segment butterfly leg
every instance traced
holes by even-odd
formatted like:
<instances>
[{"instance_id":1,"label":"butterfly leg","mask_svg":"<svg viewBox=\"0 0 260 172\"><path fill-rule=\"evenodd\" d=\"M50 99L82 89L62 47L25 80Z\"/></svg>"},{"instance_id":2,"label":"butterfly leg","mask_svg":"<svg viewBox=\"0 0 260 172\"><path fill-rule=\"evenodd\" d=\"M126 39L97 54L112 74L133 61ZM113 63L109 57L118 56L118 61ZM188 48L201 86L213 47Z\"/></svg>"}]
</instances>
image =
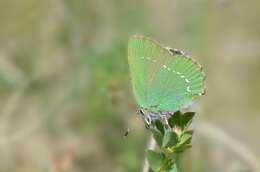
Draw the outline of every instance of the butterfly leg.
<instances>
[{"instance_id":1,"label":"butterfly leg","mask_svg":"<svg viewBox=\"0 0 260 172\"><path fill-rule=\"evenodd\" d=\"M144 118L146 128L149 129L151 128L152 119L150 115L148 113Z\"/></svg>"},{"instance_id":2,"label":"butterfly leg","mask_svg":"<svg viewBox=\"0 0 260 172\"><path fill-rule=\"evenodd\" d=\"M164 116L163 119L164 122L168 128L171 128L168 122L168 120L167 116Z\"/></svg>"}]
</instances>

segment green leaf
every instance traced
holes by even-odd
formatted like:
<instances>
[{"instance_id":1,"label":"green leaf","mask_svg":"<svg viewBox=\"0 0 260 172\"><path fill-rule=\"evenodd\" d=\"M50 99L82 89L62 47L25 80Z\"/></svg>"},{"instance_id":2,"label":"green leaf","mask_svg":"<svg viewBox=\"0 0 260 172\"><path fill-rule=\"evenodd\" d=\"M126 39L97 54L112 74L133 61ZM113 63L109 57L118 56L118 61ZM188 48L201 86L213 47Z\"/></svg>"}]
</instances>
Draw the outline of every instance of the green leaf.
<instances>
[{"instance_id":1,"label":"green leaf","mask_svg":"<svg viewBox=\"0 0 260 172\"><path fill-rule=\"evenodd\" d=\"M187 112L183 114L182 117L182 128L184 128L188 126L189 126L189 125L191 122L195 114L195 112Z\"/></svg>"},{"instance_id":2,"label":"green leaf","mask_svg":"<svg viewBox=\"0 0 260 172\"><path fill-rule=\"evenodd\" d=\"M159 130L152 128L150 129L153 134L153 136L157 144L161 147L162 145L163 136L161 132Z\"/></svg>"},{"instance_id":3,"label":"green leaf","mask_svg":"<svg viewBox=\"0 0 260 172\"><path fill-rule=\"evenodd\" d=\"M172 158L168 157L167 160L165 157L164 167L163 165L164 168L162 169L166 171L164 172L169 172L172 168L174 164L174 162Z\"/></svg>"},{"instance_id":4,"label":"green leaf","mask_svg":"<svg viewBox=\"0 0 260 172\"><path fill-rule=\"evenodd\" d=\"M163 136L164 134L164 126L160 120L156 120L155 123L156 128L162 133Z\"/></svg>"},{"instance_id":5,"label":"green leaf","mask_svg":"<svg viewBox=\"0 0 260 172\"><path fill-rule=\"evenodd\" d=\"M190 133L186 132L181 136L179 144L180 145L187 143L190 143L192 136Z\"/></svg>"},{"instance_id":6,"label":"green leaf","mask_svg":"<svg viewBox=\"0 0 260 172\"><path fill-rule=\"evenodd\" d=\"M168 122L172 129L174 126L180 126L181 124L181 115L182 115L180 111L178 111L174 113L168 120Z\"/></svg>"},{"instance_id":7,"label":"green leaf","mask_svg":"<svg viewBox=\"0 0 260 172\"><path fill-rule=\"evenodd\" d=\"M194 131L192 130L187 130L183 133L186 133L192 135L193 135Z\"/></svg>"},{"instance_id":8,"label":"green leaf","mask_svg":"<svg viewBox=\"0 0 260 172\"><path fill-rule=\"evenodd\" d=\"M171 150L176 153L180 153L193 146L190 144L185 144L177 147L175 147Z\"/></svg>"},{"instance_id":9,"label":"green leaf","mask_svg":"<svg viewBox=\"0 0 260 172\"><path fill-rule=\"evenodd\" d=\"M170 130L167 130L166 129L165 134L163 138L163 147L169 147L167 146L171 147L175 145L178 141L178 137L176 133L175 133Z\"/></svg>"},{"instance_id":10,"label":"green leaf","mask_svg":"<svg viewBox=\"0 0 260 172\"><path fill-rule=\"evenodd\" d=\"M177 164L173 164L169 170L166 171L168 172L178 172L176 165Z\"/></svg>"},{"instance_id":11,"label":"green leaf","mask_svg":"<svg viewBox=\"0 0 260 172\"><path fill-rule=\"evenodd\" d=\"M164 156L160 153L156 152L152 150L147 150L146 153L147 159L149 163L150 168L154 171L159 171L163 162L164 158Z\"/></svg>"}]
</instances>

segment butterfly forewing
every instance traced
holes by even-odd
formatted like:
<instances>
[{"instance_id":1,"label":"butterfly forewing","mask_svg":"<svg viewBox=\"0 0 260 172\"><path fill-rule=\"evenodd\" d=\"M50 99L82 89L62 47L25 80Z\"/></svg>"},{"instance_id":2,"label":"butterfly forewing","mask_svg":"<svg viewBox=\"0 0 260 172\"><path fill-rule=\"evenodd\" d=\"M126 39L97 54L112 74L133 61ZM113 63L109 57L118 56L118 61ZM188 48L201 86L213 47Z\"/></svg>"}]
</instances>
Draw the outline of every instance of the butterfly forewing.
<instances>
[{"instance_id":1,"label":"butterfly forewing","mask_svg":"<svg viewBox=\"0 0 260 172\"><path fill-rule=\"evenodd\" d=\"M167 50L161 48L157 43L153 41L148 38L141 36L134 36L130 38L128 50L129 62L133 88L134 94L136 98L139 105L143 107L148 107L149 105L148 94L148 88L150 87L151 83L159 70L160 70L162 64L170 58L170 56Z\"/></svg>"}]
</instances>

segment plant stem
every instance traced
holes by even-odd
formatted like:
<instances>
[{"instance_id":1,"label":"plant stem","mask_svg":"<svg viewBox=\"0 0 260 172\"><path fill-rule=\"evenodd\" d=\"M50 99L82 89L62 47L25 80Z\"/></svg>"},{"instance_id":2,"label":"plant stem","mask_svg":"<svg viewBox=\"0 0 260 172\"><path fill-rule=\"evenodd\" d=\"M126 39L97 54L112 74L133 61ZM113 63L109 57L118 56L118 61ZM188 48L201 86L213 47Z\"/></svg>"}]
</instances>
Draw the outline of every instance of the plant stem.
<instances>
[{"instance_id":1,"label":"plant stem","mask_svg":"<svg viewBox=\"0 0 260 172\"><path fill-rule=\"evenodd\" d=\"M239 156L252 167L253 171L256 172L260 171L260 167L258 158L257 157L254 152L240 141L233 137L225 131L217 126L212 124L212 123L205 121L203 121L198 124L197 123L196 131L198 131L198 133L207 137L212 140L216 141L221 144L227 147Z\"/></svg>"},{"instance_id":2,"label":"plant stem","mask_svg":"<svg viewBox=\"0 0 260 172\"><path fill-rule=\"evenodd\" d=\"M156 143L152 135L151 135L148 142L147 147L147 149L151 150L155 149L156 145ZM142 172L149 172L149 165L147 159L145 158Z\"/></svg>"}]
</instances>

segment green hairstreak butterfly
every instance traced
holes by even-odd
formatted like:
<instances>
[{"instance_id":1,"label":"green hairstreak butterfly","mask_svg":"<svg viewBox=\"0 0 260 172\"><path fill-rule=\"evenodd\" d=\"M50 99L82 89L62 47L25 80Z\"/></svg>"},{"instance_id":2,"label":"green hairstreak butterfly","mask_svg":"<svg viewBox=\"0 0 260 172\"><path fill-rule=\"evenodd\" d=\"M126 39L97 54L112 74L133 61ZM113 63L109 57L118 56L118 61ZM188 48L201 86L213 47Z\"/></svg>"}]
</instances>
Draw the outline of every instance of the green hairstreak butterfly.
<instances>
[{"instance_id":1,"label":"green hairstreak butterfly","mask_svg":"<svg viewBox=\"0 0 260 172\"><path fill-rule=\"evenodd\" d=\"M205 92L205 76L200 65L194 60L181 51L180 50L164 47L150 38L143 36L135 35L130 38L128 48L128 58L133 91L136 101L140 108L139 113L144 119L146 124L149 126L154 119L162 119L173 112L178 110L194 99L195 97L203 95Z\"/></svg>"}]
</instances>

